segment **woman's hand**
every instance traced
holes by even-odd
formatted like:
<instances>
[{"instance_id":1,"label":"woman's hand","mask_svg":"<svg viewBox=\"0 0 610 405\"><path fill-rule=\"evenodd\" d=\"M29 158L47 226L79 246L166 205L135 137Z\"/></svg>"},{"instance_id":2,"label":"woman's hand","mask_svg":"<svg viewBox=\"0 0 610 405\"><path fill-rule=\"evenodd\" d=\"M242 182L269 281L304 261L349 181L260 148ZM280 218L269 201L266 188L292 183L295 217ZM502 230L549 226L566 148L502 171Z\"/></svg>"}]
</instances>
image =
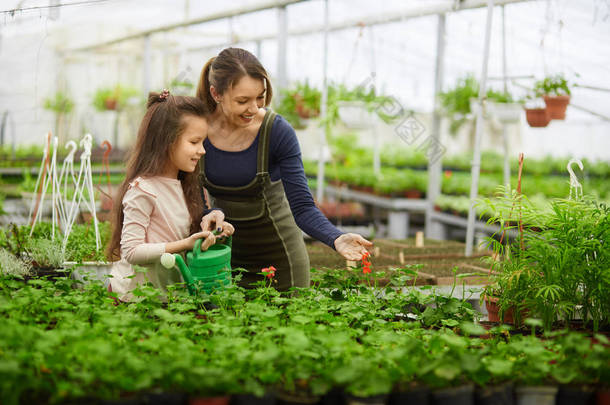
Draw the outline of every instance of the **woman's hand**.
<instances>
[{"instance_id":1,"label":"woman's hand","mask_svg":"<svg viewBox=\"0 0 610 405\"><path fill-rule=\"evenodd\" d=\"M345 259L355 261L360 260L367 249L373 246L373 243L363 238L361 235L353 233L347 233L340 236L335 240L334 245L337 252L342 255Z\"/></svg>"},{"instance_id":2,"label":"woman's hand","mask_svg":"<svg viewBox=\"0 0 610 405\"><path fill-rule=\"evenodd\" d=\"M225 221L223 221L221 226L222 232L221 234L216 237L218 237L222 238L231 236L234 232L235 230L232 224L229 223Z\"/></svg>"},{"instance_id":3,"label":"woman's hand","mask_svg":"<svg viewBox=\"0 0 610 405\"><path fill-rule=\"evenodd\" d=\"M203 217L201 221L201 227L202 231L210 231L210 232L222 230L222 226L224 222L225 216L221 210L215 209Z\"/></svg>"}]
</instances>

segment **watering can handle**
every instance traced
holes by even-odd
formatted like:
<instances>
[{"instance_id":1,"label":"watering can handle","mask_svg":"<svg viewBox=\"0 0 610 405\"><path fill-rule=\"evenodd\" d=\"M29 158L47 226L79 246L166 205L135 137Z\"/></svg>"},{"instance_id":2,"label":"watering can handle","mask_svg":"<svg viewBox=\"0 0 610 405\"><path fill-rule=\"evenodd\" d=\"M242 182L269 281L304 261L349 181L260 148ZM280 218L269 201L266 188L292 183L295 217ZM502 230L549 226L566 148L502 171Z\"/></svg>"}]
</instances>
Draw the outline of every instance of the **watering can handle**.
<instances>
[{"instance_id":1,"label":"watering can handle","mask_svg":"<svg viewBox=\"0 0 610 405\"><path fill-rule=\"evenodd\" d=\"M203 238L201 239L197 239L193 248L193 252L195 255L199 255L201 252L201 245L204 239ZM232 236L229 236L226 241L226 244L230 247L232 247Z\"/></svg>"}]
</instances>

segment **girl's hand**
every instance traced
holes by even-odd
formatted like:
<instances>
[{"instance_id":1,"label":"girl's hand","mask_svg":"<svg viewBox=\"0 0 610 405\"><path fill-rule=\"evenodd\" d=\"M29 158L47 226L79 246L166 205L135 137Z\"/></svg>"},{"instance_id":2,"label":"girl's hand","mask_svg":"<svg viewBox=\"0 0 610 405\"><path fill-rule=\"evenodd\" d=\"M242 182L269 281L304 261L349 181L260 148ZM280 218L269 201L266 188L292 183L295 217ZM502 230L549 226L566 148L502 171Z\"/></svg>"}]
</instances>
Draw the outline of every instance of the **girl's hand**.
<instances>
[{"instance_id":1,"label":"girl's hand","mask_svg":"<svg viewBox=\"0 0 610 405\"><path fill-rule=\"evenodd\" d=\"M353 233L347 233L340 236L335 240L334 245L337 252L342 255L345 259L355 261L360 260L367 249L373 246L373 243L363 238L361 235Z\"/></svg>"},{"instance_id":2,"label":"girl's hand","mask_svg":"<svg viewBox=\"0 0 610 405\"><path fill-rule=\"evenodd\" d=\"M192 250L197 240L200 239L205 238L201 245L201 250L204 251L214 244L216 240L216 236L211 232L207 231L198 232L193 234L186 238L188 246L185 250Z\"/></svg>"},{"instance_id":3,"label":"girl's hand","mask_svg":"<svg viewBox=\"0 0 610 405\"><path fill-rule=\"evenodd\" d=\"M202 218L201 223L201 227L202 231L208 231L212 232L216 230L222 230L222 226L224 222L225 217L224 213L220 210L216 209L217 210L213 210Z\"/></svg>"}]
</instances>

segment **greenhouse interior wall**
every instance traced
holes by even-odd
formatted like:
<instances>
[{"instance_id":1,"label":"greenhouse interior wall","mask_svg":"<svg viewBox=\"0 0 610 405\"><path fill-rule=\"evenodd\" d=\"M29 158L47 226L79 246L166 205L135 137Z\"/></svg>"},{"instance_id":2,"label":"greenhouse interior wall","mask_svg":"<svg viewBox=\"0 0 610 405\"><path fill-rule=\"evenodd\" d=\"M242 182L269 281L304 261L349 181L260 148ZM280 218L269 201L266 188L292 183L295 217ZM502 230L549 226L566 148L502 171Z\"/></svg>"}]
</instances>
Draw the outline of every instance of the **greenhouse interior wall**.
<instances>
[{"instance_id":1,"label":"greenhouse interior wall","mask_svg":"<svg viewBox=\"0 0 610 405\"><path fill-rule=\"evenodd\" d=\"M610 0L233 0L3 0L0 9L0 404L259 404L382 405L401 404L608 405L610 399ZM291 161L292 176L280 172L284 188L252 164L252 188L237 187L227 196L207 180L207 190L189 174L201 165L202 128L218 119L219 132L243 143L270 114L248 97L257 120L240 108L183 120L191 145L180 136L154 172L125 177L150 92L159 92L157 102L167 101L168 94L195 96L204 63L230 46L253 53L270 75L274 109L294 128L301 154L271 155L270 167ZM568 102L565 117L551 111L552 102ZM235 167L225 164L221 174L241 175ZM205 198L215 210L202 212Z\"/></svg>"}]
</instances>

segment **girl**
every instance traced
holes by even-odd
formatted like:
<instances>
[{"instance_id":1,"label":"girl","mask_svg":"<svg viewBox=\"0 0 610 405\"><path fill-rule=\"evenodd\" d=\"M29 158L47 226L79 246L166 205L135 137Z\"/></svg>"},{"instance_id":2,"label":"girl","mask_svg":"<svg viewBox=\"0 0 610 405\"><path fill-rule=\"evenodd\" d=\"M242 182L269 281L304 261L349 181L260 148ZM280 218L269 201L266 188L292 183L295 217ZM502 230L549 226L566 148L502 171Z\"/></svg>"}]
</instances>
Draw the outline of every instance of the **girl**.
<instances>
[{"instance_id":1,"label":"girl","mask_svg":"<svg viewBox=\"0 0 610 405\"><path fill-rule=\"evenodd\" d=\"M208 230L202 231L200 224L204 211L204 204L199 186L199 160L206 153L203 144L207 130L207 109L203 102L193 97L173 96L166 90L161 93L150 93L146 113L138 131L137 140L127 166L126 178L119 190L116 201L114 230L108 252L111 261L120 260L113 265L109 290L116 293L123 302L133 298L131 291L139 284L149 281L165 293L167 285L182 281L179 272L165 269L160 264L160 257L164 252L174 253L192 249L197 239L205 238L201 249L206 249L215 242L215 236ZM224 221L224 216L221 211L207 210L205 220L214 222L215 227L223 230L221 237L233 234L233 227ZM134 274L133 264L142 265L147 268L147 272Z\"/></svg>"}]
</instances>

